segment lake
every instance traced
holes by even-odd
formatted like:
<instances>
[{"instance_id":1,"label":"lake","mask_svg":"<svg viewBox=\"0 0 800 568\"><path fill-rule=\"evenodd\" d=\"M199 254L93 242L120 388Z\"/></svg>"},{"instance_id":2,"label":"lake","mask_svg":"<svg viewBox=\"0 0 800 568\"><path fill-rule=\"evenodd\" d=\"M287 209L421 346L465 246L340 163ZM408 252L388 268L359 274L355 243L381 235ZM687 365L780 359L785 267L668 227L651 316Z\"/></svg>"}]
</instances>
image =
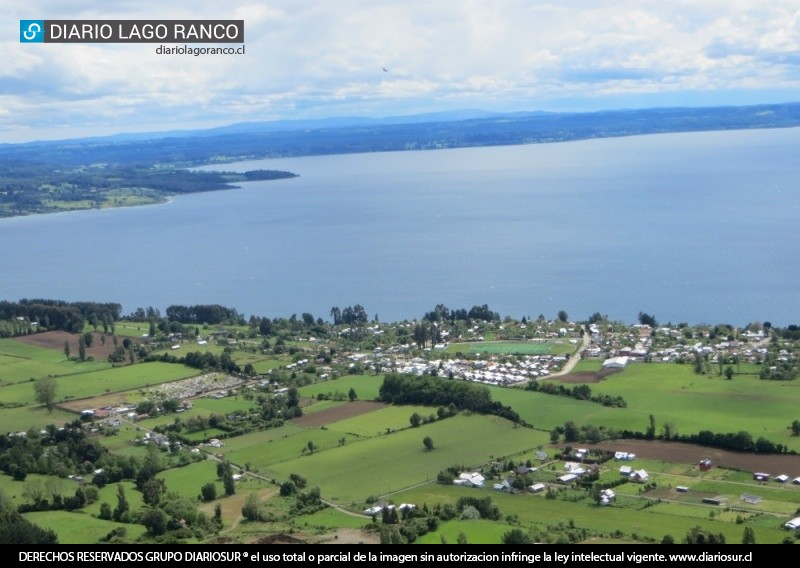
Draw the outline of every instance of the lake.
<instances>
[{"instance_id":1,"label":"lake","mask_svg":"<svg viewBox=\"0 0 800 568\"><path fill-rule=\"evenodd\" d=\"M665 322L746 324L758 320L780 325L800 322L800 186L800 128L671 134L514 146L306 157L240 162L216 170L283 169L300 174L296 179L244 183L240 189L179 196L166 205L41 215L0 220L0 298L11 300L36 297L120 302L126 314L140 306L164 309L171 304L221 303L248 315L284 317L305 312L328 319L331 307L360 304L384 321L419 317L439 303L455 308L486 304L502 315L554 318L560 309L579 321L597 312L631 323L642 310Z\"/></svg>"}]
</instances>

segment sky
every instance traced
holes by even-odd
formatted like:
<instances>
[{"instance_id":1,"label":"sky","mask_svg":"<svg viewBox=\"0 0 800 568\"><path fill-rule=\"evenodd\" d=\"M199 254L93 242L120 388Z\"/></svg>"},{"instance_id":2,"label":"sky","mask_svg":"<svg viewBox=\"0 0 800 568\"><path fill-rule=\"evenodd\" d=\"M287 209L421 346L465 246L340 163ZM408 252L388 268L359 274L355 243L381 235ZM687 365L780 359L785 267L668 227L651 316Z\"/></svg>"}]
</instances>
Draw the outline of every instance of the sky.
<instances>
[{"instance_id":1,"label":"sky","mask_svg":"<svg viewBox=\"0 0 800 568\"><path fill-rule=\"evenodd\" d=\"M765 104L800 100L800 4L795 0L656 0L573 0L549 2L530 0L328 0L226 0L117 1L83 0L0 0L0 143L121 133L210 127L240 122L355 116L372 118L467 109L501 112L528 111L583 111L628 108ZM245 55L158 55L157 44L93 44L19 43L19 21L23 19L115 20L242 19L245 25Z\"/></svg>"}]
</instances>

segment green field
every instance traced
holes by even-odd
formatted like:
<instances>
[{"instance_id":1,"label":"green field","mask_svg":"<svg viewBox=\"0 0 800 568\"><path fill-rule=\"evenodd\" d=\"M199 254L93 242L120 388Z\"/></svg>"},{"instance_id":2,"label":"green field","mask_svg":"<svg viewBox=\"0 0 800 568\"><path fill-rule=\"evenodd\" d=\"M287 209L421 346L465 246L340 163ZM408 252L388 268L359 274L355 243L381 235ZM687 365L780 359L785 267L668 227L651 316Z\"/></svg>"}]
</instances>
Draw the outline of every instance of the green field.
<instances>
[{"instance_id":1,"label":"green field","mask_svg":"<svg viewBox=\"0 0 800 568\"><path fill-rule=\"evenodd\" d=\"M239 411L245 411L256 406L256 401L248 400L238 396L219 399L205 397L192 400L192 408L180 413L172 413L146 419L140 422L141 426L151 429L157 426L171 424L176 420L185 421L191 417L200 416L209 416L212 414L227 414Z\"/></svg>"},{"instance_id":2,"label":"green field","mask_svg":"<svg viewBox=\"0 0 800 568\"><path fill-rule=\"evenodd\" d=\"M306 429L291 425L285 425L281 428L248 434L240 437L223 440L224 446L214 451L223 455L232 462L239 465L249 464L263 474L269 466L277 463L295 460L304 456L302 452L310 440L320 450L328 450L339 446L339 440L344 437L347 443L353 442L354 438L335 431L318 429Z\"/></svg>"},{"instance_id":3,"label":"green field","mask_svg":"<svg viewBox=\"0 0 800 568\"><path fill-rule=\"evenodd\" d=\"M324 497L343 503L361 503L370 495L382 495L434 479L439 471L454 464L472 465L482 463L533 448L546 442L548 434L518 427L505 420L490 416L458 416L422 426L339 446L307 456L298 457L266 467L263 473L279 479L286 479L292 471L304 475L310 484L320 486ZM427 435L434 440L435 450L426 451L421 441Z\"/></svg>"},{"instance_id":4,"label":"green field","mask_svg":"<svg viewBox=\"0 0 800 568\"><path fill-rule=\"evenodd\" d=\"M17 408L3 409L2 414L3 418L0 424L0 432L15 432L26 431L32 428L40 429L49 424L53 424L60 426L76 419L77 415L63 410L55 409L49 414L44 407L38 406L27 406ZM34 387L28 386L32 393ZM0 398L2 395L2 389L0 389Z\"/></svg>"},{"instance_id":5,"label":"green field","mask_svg":"<svg viewBox=\"0 0 800 568\"><path fill-rule=\"evenodd\" d=\"M571 524L578 528L585 528L597 534L608 536L618 530L628 535L635 535L659 540L668 533L679 543L691 528L698 525L707 530L724 534L728 543L740 543L745 524L736 524L734 515L721 518L716 516L712 519L709 514L713 510L708 506L670 504L670 507L650 506L642 499L626 498L624 502L605 507L597 507L588 497L575 501L561 499L547 500L542 494L534 495L523 493L515 495L496 492L486 489L463 488L431 484L404 491L392 497L395 502L424 503L431 507L436 503L454 503L462 495L481 497L490 496L499 507L502 515L517 515L521 528L534 528L545 533L549 532L548 525L560 525L564 528ZM780 543L788 534L780 528L780 519L769 517L765 519L760 518L746 523L753 525L758 543ZM437 542L440 537L434 533L422 542ZM449 523L442 523L449 542L454 542L447 527Z\"/></svg>"},{"instance_id":6,"label":"green field","mask_svg":"<svg viewBox=\"0 0 800 568\"><path fill-rule=\"evenodd\" d=\"M483 520L452 520L440 524L439 529L434 532L430 532L416 540L416 544L441 544L444 537L446 544L456 544L461 533L467 536L467 544L499 544L504 534L514 528L519 528L499 521Z\"/></svg>"},{"instance_id":7,"label":"green field","mask_svg":"<svg viewBox=\"0 0 800 568\"><path fill-rule=\"evenodd\" d=\"M324 381L300 388L299 391L302 397L315 397L319 394L334 396L338 392L346 399L350 388L355 389L359 400L372 400L377 398L379 394L379 389L383 381L383 375L348 375L332 380Z\"/></svg>"},{"instance_id":8,"label":"green field","mask_svg":"<svg viewBox=\"0 0 800 568\"><path fill-rule=\"evenodd\" d=\"M461 353L467 355L561 355L573 353L578 346L577 344L572 344L568 341L488 341L457 343L449 344L445 352L452 354Z\"/></svg>"},{"instance_id":9,"label":"green field","mask_svg":"<svg viewBox=\"0 0 800 568\"><path fill-rule=\"evenodd\" d=\"M156 362L151 363L143 363L96 372L84 374L79 377L67 377L58 380L58 398L62 400L66 398L79 399L110 393L142 388L198 375L200 371L182 365Z\"/></svg>"},{"instance_id":10,"label":"green field","mask_svg":"<svg viewBox=\"0 0 800 568\"><path fill-rule=\"evenodd\" d=\"M48 376L61 376L79 374L112 367L109 363L96 361L79 362L74 360L68 360L62 351L33 346L11 338L0 339L0 384L10 384Z\"/></svg>"},{"instance_id":11,"label":"green field","mask_svg":"<svg viewBox=\"0 0 800 568\"><path fill-rule=\"evenodd\" d=\"M108 484L99 490L99 496L97 501L86 507L83 510L86 514L94 516L99 515L101 505L104 502L108 503L112 510L117 506L118 500L118 485L122 485L124 490L126 499L129 503L132 511L135 511L144 506L142 494L135 489L135 484L130 481L125 481L118 483Z\"/></svg>"},{"instance_id":12,"label":"green field","mask_svg":"<svg viewBox=\"0 0 800 568\"><path fill-rule=\"evenodd\" d=\"M386 434L387 430L398 430L410 427L410 417L414 412L425 418L431 416L436 417L436 409L431 407L409 405L399 406L392 405L376 411L331 423L325 426L330 430L350 434L360 437L369 437Z\"/></svg>"},{"instance_id":13,"label":"green field","mask_svg":"<svg viewBox=\"0 0 800 568\"><path fill-rule=\"evenodd\" d=\"M342 527L353 528L361 528L371 524L370 518L365 516L361 517L352 516L332 508L328 507L309 515L305 515L298 520L300 525L307 529L326 530L330 530Z\"/></svg>"},{"instance_id":14,"label":"green field","mask_svg":"<svg viewBox=\"0 0 800 568\"><path fill-rule=\"evenodd\" d=\"M649 414L654 415L659 432L665 422L673 422L679 434L695 433L704 430L722 432L746 430L755 438L762 436L776 443L782 443L795 450L800 450L800 438L790 436L789 424L797 418L797 409L800 405L800 382L763 381L753 376L738 376L729 381L714 375L696 375L688 365L654 363L650 364L634 364L598 383L589 384L593 394L605 394L624 397L628 408L612 408L589 402L515 389L491 388L492 397L514 408L525 420L539 428L550 429L565 422L567 418L579 424L603 425L617 429L645 430L649 422Z\"/></svg>"},{"instance_id":15,"label":"green field","mask_svg":"<svg viewBox=\"0 0 800 568\"><path fill-rule=\"evenodd\" d=\"M182 467L167 470L160 473L156 476L164 480L168 491L172 491L176 492L182 496L194 499L200 495L202 486L211 482L215 483L218 497L224 495L224 487L222 481L217 478L216 468L217 462L210 460L205 460Z\"/></svg>"},{"instance_id":16,"label":"green field","mask_svg":"<svg viewBox=\"0 0 800 568\"><path fill-rule=\"evenodd\" d=\"M60 543L79 544L93 544L116 528L121 527L125 528L127 540L134 540L145 533L146 529L143 525L119 523L100 519L79 511L72 512L62 511L48 511L42 512L25 513L25 517L44 529L52 529L58 536Z\"/></svg>"}]
</instances>

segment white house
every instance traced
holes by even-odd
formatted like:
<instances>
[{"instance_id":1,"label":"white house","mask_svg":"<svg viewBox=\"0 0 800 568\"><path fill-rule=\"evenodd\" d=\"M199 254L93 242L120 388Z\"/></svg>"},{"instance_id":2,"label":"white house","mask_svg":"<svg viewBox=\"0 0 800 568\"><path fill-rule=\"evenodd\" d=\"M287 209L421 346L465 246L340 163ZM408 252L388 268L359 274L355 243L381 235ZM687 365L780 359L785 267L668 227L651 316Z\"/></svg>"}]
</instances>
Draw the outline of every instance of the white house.
<instances>
[{"instance_id":1,"label":"white house","mask_svg":"<svg viewBox=\"0 0 800 568\"><path fill-rule=\"evenodd\" d=\"M784 527L791 530L796 530L800 529L800 517L795 517L789 521L784 524Z\"/></svg>"},{"instance_id":2,"label":"white house","mask_svg":"<svg viewBox=\"0 0 800 568\"><path fill-rule=\"evenodd\" d=\"M542 491L546 489L546 485L543 483L537 483L528 487L527 490L532 493L537 493Z\"/></svg>"},{"instance_id":3,"label":"white house","mask_svg":"<svg viewBox=\"0 0 800 568\"><path fill-rule=\"evenodd\" d=\"M613 357L605 360L601 366L605 369L622 369L626 367L629 361L629 356L620 356L618 357Z\"/></svg>"},{"instance_id":4,"label":"white house","mask_svg":"<svg viewBox=\"0 0 800 568\"><path fill-rule=\"evenodd\" d=\"M649 474L645 470L641 469L632 472L630 476L631 480L636 482L643 483L647 482L649 478Z\"/></svg>"},{"instance_id":5,"label":"white house","mask_svg":"<svg viewBox=\"0 0 800 568\"><path fill-rule=\"evenodd\" d=\"M600 499L600 505L604 506L610 504L610 502L614 500L616 496L613 490L609 489L606 489L601 492Z\"/></svg>"},{"instance_id":6,"label":"white house","mask_svg":"<svg viewBox=\"0 0 800 568\"><path fill-rule=\"evenodd\" d=\"M454 480L453 484L462 486L471 487L484 487L485 479L483 475L477 472L465 472L460 474L458 478Z\"/></svg>"}]
</instances>

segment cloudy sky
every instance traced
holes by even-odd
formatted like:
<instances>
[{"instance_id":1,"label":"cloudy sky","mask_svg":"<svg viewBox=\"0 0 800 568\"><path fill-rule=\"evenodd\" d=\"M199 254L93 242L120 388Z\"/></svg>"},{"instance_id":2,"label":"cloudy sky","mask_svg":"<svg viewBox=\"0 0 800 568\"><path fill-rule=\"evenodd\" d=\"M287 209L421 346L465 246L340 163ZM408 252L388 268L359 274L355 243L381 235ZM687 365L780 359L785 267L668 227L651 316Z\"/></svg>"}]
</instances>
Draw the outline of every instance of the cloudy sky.
<instances>
[{"instance_id":1,"label":"cloudy sky","mask_svg":"<svg viewBox=\"0 0 800 568\"><path fill-rule=\"evenodd\" d=\"M0 60L0 142L223 125L232 122L348 116L380 117L460 109L573 111L656 106L694 106L800 101L800 4L795 0L572 0L548 2L531 0L327 0L228 0L123 0L112 2L96 0L0 0L2 56ZM158 44L19 44L19 19L244 19L246 55L213 56L157 55Z\"/></svg>"}]
</instances>

